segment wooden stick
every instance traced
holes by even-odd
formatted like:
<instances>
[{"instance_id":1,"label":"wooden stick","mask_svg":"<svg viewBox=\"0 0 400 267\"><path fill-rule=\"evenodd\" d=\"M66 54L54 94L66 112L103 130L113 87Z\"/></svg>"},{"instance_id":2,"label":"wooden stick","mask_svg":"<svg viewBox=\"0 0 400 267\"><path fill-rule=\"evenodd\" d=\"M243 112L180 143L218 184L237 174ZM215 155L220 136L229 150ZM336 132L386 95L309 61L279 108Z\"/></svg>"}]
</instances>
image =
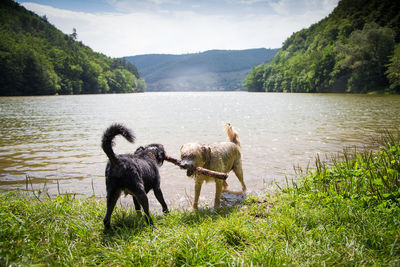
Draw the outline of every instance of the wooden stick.
<instances>
[{"instance_id":1,"label":"wooden stick","mask_svg":"<svg viewBox=\"0 0 400 267\"><path fill-rule=\"evenodd\" d=\"M225 180L228 178L228 174L214 171L200 167L196 167L196 172L200 173L201 174L213 177L219 179ZM165 160L170 162L182 168L183 168L181 165L181 160L173 158L169 156L165 156Z\"/></svg>"}]
</instances>

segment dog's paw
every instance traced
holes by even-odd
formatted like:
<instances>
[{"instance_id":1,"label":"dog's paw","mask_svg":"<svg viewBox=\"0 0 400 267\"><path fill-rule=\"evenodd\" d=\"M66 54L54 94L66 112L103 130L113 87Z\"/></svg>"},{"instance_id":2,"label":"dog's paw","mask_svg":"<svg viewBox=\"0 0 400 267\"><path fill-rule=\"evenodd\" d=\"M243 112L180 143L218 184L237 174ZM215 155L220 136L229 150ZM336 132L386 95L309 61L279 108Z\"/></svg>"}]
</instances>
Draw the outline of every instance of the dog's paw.
<instances>
[{"instance_id":1,"label":"dog's paw","mask_svg":"<svg viewBox=\"0 0 400 267\"><path fill-rule=\"evenodd\" d=\"M167 209L166 209L164 210L163 211L164 214L169 214L171 212Z\"/></svg>"}]
</instances>

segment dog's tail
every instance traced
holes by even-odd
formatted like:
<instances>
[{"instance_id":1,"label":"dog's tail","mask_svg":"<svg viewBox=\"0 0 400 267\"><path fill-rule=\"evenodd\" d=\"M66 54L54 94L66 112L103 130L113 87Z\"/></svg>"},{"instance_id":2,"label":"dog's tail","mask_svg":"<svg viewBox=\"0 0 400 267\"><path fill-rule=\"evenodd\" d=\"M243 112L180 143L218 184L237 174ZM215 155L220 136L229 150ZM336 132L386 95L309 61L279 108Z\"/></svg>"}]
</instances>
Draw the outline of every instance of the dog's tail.
<instances>
[{"instance_id":1,"label":"dog's tail","mask_svg":"<svg viewBox=\"0 0 400 267\"><path fill-rule=\"evenodd\" d=\"M122 135L128 141L132 143L135 141L135 137L132 131L125 127L124 125L115 123L108 127L103 134L102 141L102 148L105 153L109 159L112 163L117 163L117 159L115 154L112 148L114 144L114 138L118 135Z\"/></svg>"},{"instance_id":2,"label":"dog's tail","mask_svg":"<svg viewBox=\"0 0 400 267\"><path fill-rule=\"evenodd\" d=\"M226 123L225 126L225 130L227 134L230 141L234 143L240 147L240 143L239 136L237 132L233 130L232 125L230 123Z\"/></svg>"}]
</instances>

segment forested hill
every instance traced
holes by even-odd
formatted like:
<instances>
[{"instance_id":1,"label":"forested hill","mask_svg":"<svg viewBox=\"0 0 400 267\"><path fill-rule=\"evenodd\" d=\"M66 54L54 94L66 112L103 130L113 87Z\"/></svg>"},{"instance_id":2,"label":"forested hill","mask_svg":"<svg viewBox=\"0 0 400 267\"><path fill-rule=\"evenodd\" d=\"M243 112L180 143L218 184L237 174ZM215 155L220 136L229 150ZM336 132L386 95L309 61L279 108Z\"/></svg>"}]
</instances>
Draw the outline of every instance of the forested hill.
<instances>
[{"instance_id":1,"label":"forested hill","mask_svg":"<svg viewBox=\"0 0 400 267\"><path fill-rule=\"evenodd\" d=\"M0 95L39 95L72 94L117 93L143 91L145 87L144 81L140 78L135 66L121 59L113 59L96 52L76 40L78 34L71 28L71 34L67 35L61 32L48 22L46 17L40 17L11 0L0 0Z\"/></svg>"},{"instance_id":2,"label":"forested hill","mask_svg":"<svg viewBox=\"0 0 400 267\"><path fill-rule=\"evenodd\" d=\"M234 50L212 50L200 53L177 55L168 55L156 54L125 57L126 60L136 65L139 70L141 75L146 81L148 91L220 91L243 90L242 84L243 80L253 66L264 62L267 63L275 54L278 49L262 49Z\"/></svg>"},{"instance_id":3,"label":"forested hill","mask_svg":"<svg viewBox=\"0 0 400 267\"><path fill-rule=\"evenodd\" d=\"M356 93L381 92L400 93L400 1L386 0L342 0L330 15L326 18L308 28L295 33L284 42L283 46L269 64L255 66L245 80L245 86L248 91L287 92L345 92Z\"/></svg>"}]
</instances>

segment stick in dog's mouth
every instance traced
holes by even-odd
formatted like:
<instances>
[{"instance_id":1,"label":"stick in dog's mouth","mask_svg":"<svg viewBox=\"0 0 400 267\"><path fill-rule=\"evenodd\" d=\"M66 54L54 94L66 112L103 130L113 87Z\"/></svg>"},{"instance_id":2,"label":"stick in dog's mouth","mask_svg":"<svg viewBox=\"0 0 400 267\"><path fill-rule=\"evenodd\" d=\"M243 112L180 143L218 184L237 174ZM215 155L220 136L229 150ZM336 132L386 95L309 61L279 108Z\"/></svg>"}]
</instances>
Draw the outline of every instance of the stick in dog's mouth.
<instances>
[{"instance_id":1,"label":"stick in dog's mouth","mask_svg":"<svg viewBox=\"0 0 400 267\"><path fill-rule=\"evenodd\" d=\"M214 171L207 169L199 167L197 167L196 166L195 171L201 174L213 177L219 179L225 180L228 178L228 174ZM181 160L176 159L166 155L165 158L165 160L170 162L180 167L180 168L187 169L181 164ZM193 170L189 170L187 171L191 171Z\"/></svg>"}]
</instances>

